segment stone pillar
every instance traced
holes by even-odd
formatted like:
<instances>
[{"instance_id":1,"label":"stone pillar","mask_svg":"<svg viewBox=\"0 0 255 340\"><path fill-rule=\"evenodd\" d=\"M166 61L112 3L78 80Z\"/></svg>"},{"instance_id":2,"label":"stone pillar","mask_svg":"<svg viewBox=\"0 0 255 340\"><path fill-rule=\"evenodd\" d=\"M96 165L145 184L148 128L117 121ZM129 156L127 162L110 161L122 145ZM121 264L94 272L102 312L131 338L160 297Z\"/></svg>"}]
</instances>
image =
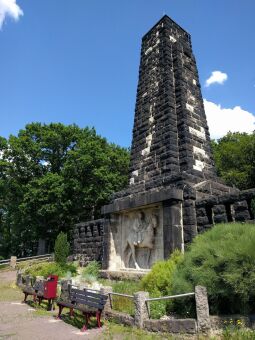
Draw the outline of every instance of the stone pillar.
<instances>
[{"instance_id":1,"label":"stone pillar","mask_svg":"<svg viewBox=\"0 0 255 340\"><path fill-rule=\"evenodd\" d=\"M206 287L201 286L197 286L196 285L195 290L196 311L197 314L198 332L202 332L205 333L211 330L211 325L209 313L209 307Z\"/></svg>"},{"instance_id":2,"label":"stone pillar","mask_svg":"<svg viewBox=\"0 0 255 340\"><path fill-rule=\"evenodd\" d=\"M62 300L66 300L69 301L70 297L70 292L72 281L73 280L61 280L61 293L60 297Z\"/></svg>"},{"instance_id":3,"label":"stone pillar","mask_svg":"<svg viewBox=\"0 0 255 340\"><path fill-rule=\"evenodd\" d=\"M112 296L108 294L112 292L112 287L110 286L104 286L106 287L101 287L100 292L101 294L108 295L108 298L106 303L104 309L105 312L110 311L112 308L111 297Z\"/></svg>"},{"instance_id":4,"label":"stone pillar","mask_svg":"<svg viewBox=\"0 0 255 340\"><path fill-rule=\"evenodd\" d=\"M149 319L149 312L148 308L146 304L146 299L149 298L149 294L150 293L141 291L134 294L135 314L134 318L135 326L137 326L139 328L143 328L143 322L147 319Z\"/></svg>"},{"instance_id":5,"label":"stone pillar","mask_svg":"<svg viewBox=\"0 0 255 340\"><path fill-rule=\"evenodd\" d=\"M183 228L182 207L182 203L177 201L171 202L173 201L165 201L163 204L163 228L164 250L164 258L167 259L174 251L174 250L178 249L183 252L184 250L184 239Z\"/></svg>"},{"instance_id":6,"label":"stone pillar","mask_svg":"<svg viewBox=\"0 0 255 340\"><path fill-rule=\"evenodd\" d=\"M13 270L14 269L16 268L17 258L16 256L11 256L10 261L10 266Z\"/></svg>"},{"instance_id":7,"label":"stone pillar","mask_svg":"<svg viewBox=\"0 0 255 340\"><path fill-rule=\"evenodd\" d=\"M31 277L28 275L26 275L25 278L25 286L27 287L31 286Z\"/></svg>"},{"instance_id":8,"label":"stone pillar","mask_svg":"<svg viewBox=\"0 0 255 340\"><path fill-rule=\"evenodd\" d=\"M104 228L103 241L103 246L102 265L102 269L108 269L109 265L110 257L110 246L111 242L110 229L110 218L108 215L108 218L105 218Z\"/></svg>"},{"instance_id":9,"label":"stone pillar","mask_svg":"<svg viewBox=\"0 0 255 340\"><path fill-rule=\"evenodd\" d=\"M22 286L22 273L20 272L17 273L16 284L18 287Z\"/></svg>"}]
</instances>

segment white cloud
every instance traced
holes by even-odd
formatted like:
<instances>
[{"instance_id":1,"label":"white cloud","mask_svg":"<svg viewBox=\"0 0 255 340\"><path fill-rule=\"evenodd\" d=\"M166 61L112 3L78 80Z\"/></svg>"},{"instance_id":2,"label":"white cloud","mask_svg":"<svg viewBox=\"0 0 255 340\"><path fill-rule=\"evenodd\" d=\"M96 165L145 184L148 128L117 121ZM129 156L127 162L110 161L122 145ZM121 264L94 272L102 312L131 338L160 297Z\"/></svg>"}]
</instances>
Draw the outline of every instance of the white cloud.
<instances>
[{"instance_id":1,"label":"white cloud","mask_svg":"<svg viewBox=\"0 0 255 340\"><path fill-rule=\"evenodd\" d=\"M250 133L255 130L255 116L251 113L242 109L239 105L232 108L222 108L220 104L216 104L205 99L204 100L204 105L211 138L216 139L220 138L225 135L230 131L233 132L245 132Z\"/></svg>"},{"instance_id":2,"label":"white cloud","mask_svg":"<svg viewBox=\"0 0 255 340\"><path fill-rule=\"evenodd\" d=\"M5 19L8 16L12 18L16 21L20 18L19 17L23 15L23 12L21 8L16 4L16 0L0 0L0 29L1 29Z\"/></svg>"},{"instance_id":3,"label":"white cloud","mask_svg":"<svg viewBox=\"0 0 255 340\"><path fill-rule=\"evenodd\" d=\"M228 75L227 74L220 71L214 71L210 74L212 75L206 80L205 86L208 87L212 84L216 83L221 84L222 84L228 79Z\"/></svg>"}]
</instances>

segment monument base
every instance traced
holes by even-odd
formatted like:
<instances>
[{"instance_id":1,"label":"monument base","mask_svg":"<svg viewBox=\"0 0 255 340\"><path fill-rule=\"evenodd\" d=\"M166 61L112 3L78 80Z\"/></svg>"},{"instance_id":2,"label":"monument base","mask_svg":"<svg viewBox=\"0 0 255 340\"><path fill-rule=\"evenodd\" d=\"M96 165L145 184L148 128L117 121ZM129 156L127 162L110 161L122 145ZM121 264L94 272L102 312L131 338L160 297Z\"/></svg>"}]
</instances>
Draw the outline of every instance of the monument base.
<instances>
[{"instance_id":1,"label":"monument base","mask_svg":"<svg viewBox=\"0 0 255 340\"><path fill-rule=\"evenodd\" d=\"M126 280L133 280L137 281L139 280L147 274L151 270L141 270L127 269L124 269L120 270L101 270L100 273L100 277L105 279L114 280L121 280L119 281Z\"/></svg>"}]
</instances>

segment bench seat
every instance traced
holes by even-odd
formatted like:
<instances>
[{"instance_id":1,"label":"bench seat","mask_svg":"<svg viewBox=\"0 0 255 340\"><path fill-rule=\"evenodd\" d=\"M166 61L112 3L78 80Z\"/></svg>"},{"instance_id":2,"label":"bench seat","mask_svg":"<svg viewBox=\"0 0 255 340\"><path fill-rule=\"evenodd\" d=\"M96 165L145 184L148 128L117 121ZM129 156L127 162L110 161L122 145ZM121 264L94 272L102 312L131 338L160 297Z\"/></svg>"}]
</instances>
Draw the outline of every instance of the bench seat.
<instances>
[{"instance_id":1,"label":"bench seat","mask_svg":"<svg viewBox=\"0 0 255 340\"><path fill-rule=\"evenodd\" d=\"M60 318L63 308L69 308L70 312L70 316L73 316L74 309L75 310L81 311L85 318L85 323L81 331L87 330L89 320L91 316L96 316L97 320L98 327L101 327L101 323L100 321L102 312L108 297L109 296L98 293L95 293L85 289L82 290L71 288L69 298L65 300L58 300L57 304L59 308L59 312L57 318Z\"/></svg>"}]
</instances>

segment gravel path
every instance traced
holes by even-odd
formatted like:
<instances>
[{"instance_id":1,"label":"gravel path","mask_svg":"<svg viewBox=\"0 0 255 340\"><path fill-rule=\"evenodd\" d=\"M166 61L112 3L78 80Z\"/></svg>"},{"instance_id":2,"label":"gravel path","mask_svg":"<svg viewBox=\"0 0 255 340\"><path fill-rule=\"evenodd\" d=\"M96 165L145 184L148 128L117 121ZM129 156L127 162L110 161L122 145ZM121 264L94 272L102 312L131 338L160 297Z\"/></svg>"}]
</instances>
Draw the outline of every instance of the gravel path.
<instances>
[{"instance_id":1,"label":"gravel path","mask_svg":"<svg viewBox=\"0 0 255 340\"><path fill-rule=\"evenodd\" d=\"M63 340L82 339L105 339L103 332L104 327L100 329L96 328L91 329L83 333L78 329L60 320L55 319L56 311L51 315L45 315L41 316L36 313L34 308L26 304L23 304L19 301L0 301L0 339L13 339L15 340L20 339L25 340L29 339L38 340L50 340L59 339ZM14 271L0 272L0 284L11 284L15 281L16 274ZM0 290L0 296L1 294L1 288Z\"/></svg>"}]
</instances>

